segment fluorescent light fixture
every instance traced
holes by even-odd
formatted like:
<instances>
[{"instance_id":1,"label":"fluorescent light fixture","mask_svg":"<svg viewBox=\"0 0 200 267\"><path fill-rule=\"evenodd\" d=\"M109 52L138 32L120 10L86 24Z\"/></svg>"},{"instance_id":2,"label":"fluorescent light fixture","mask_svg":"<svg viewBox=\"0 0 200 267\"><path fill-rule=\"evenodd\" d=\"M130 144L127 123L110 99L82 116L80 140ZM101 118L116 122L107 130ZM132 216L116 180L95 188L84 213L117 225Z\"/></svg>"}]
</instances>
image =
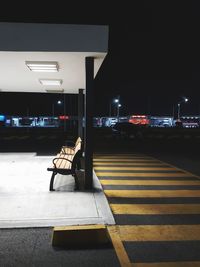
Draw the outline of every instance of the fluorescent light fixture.
<instances>
[{"instance_id":1,"label":"fluorescent light fixture","mask_svg":"<svg viewBox=\"0 0 200 267\"><path fill-rule=\"evenodd\" d=\"M30 70L36 72L58 72L59 68L58 63L53 61L25 61L25 63Z\"/></svg>"},{"instance_id":2,"label":"fluorescent light fixture","mask_svg":"<svg viewBox=\"0 0 200 267\"><path fill-rule=\"evenodd\" d=\"M62 84L62 80L60 79L39 79L39 80L42 85L49 86L47 85L54 86L60 86Z\"/></svg>"}]
</instances>

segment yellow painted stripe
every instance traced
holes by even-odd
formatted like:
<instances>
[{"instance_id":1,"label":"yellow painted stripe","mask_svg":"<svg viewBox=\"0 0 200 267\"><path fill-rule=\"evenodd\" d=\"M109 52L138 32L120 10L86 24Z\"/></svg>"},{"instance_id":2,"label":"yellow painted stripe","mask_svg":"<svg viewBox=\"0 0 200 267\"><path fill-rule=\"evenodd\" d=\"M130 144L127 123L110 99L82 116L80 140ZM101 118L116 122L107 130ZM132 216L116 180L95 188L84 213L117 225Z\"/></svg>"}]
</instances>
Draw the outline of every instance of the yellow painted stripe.
<instances>
[{"instance_id":1,"label":"yellow painted stripe","mask_svg":"<svg viewBox=\"0 0 200 267\"><path fill-rule=\"evenodd\" d=\"M200 225L136 225L138 226L132 225L126 225L122 226L117 226L120 237L122 241L185 241L200 240Z\"/></svg>"},{"instance_id":2,"label":"yellow painted stripe","mask_svg":"<svg viewBox=\"0 0 200 267\"><path fill-rule=\"evenodd\" d=\"M68 230L70 231L75 230L73 231L84 230L91 230L106 229L106 226L104 225L98 224L100 225L75 225L69 226L71 225L67 226L55 226L53 229L53 231L68 231Z\"/></svg>"},{"instance_id":3,"label":"yellow painted stripe","mask_svg":"<svg viewBox=\"0 0 200 267\"><path fill-rule=\"evenodd\" d=\"M189 262L185 261L187 262L166 262L150 263L132 263L131 267L200 267L200 261L193 261L195 262L191 261Z\"/></svg>"},{"instance_id":4,"label":"yellow painted stripe","mask_svg":"<svg viewBox=\"0 0 200 267\"><path fill-rule=\"evenodd\" d=\"M145 171L150 171L148 170L155 171L177 171L177 169L176 168L166 167L95 167L95 170L109 170L107 171L112 170L130 170Z\"/></svg>"},{"instance_id":5,"label":"yellow painted stripe","mask_svg":"<svg viewBox=\"0 0 200 267\"><path fill-rule=\"evenodd\" d=\"M110 241L107 234L107 229L105 225L77 225L75 226L66 226L54 227L53 231L52 240L52 245L55 246L84 246L90 244L90 245L99 244L105 245L110 243Z\"/></svg>"},{"instance_id":6,"label":"yellow painted stripe","mask_svg":"<svg viewBox=\"0 0 200 267\"><path fill-rule=\"evenodd\" d=\"M134 158L149 159L153 157L147 156L142 156L134 155L136 156L128 155L118 155L114 156L116 155L106 156L107 155L103 156L97 157L94 158L101 159L117 159L130 158L134 159Z\"/></svg>"},{"instance_id":7,"label":"yellow painted stripe","mask_svg":"<svg viewBox=\"0 0 200 267\"><path fill-rule=\"evenodd\" d=\"M116 159L118 158L114 159L107 159L109 158L100 159L94 158L93 161L96 162L96 161L99 162L108 162L106 161L119 162L117 161L121 162L125 162L123 161L128 162L135 162L139 161L146 162L159 162L158 160L154 159L137 159L139 158L135 159L131 158L127 159L120 158Z\"/></svg>"},{"instance_id":8,"label":"yellow painted stripe","mask_svg":"<svg viewBox=\"0 0 200 267\"><path fill-rule=\"evenodd\" d=\"M154 163L150 162L143 163L137 162L131 162L133 163L129 162L95 162L94 161L93 166L98 166L117 165L132 166L152 166L150 165L164 166L162 165L168 166L168 164L166 164L158 162Z\"/></svg>"},{"instance_id":9,"label":"yellow painted stripe","mask_svg":"<svg viewBox=\"0 0 200 267\"><path fill-rule=\"evenodd\" d=\"M200 190L104 190L104 193L109 197L116 197L131 198L135 198L142 197L140 198L149 197L159 198L170 197L200 197Z\"/></svg>"},{"instance_id":10,"label":"yellow painted stripe","mask_svg":"<svg viewBox=\"0 0 200 267\"><path fill-rule=\"evenodd\" d=\"M121 155L123 154L117 154L113 155L93 155L93 158L97 159L108 158L152 158L152 157L144 155L138 155L140 154L136 155L138 154L133 155L127 154Z\"/></svg>"},{"instance_id":11,"label":"yellow painted stripe","mask_svg":"<svg viewBox=\"0 0 200 267\"><path fill-rule=\"evenodd\" d=\"M116 154L110 153L95 153L94 155L95 157L99 157L114 156L112 155L117 156L143 156L143 157L147 156L146 154L136 153L114 153Z\"/></svg>"},{"instance_id":12,"label":"yellow painted stripe","mask_svg":"<svg viewBox=\"0 0 200 267\"><path fill-rule=\"evenodd\" d=\"M116 231L116 226L108 226L107 229L114 248L120 263L121 267L131 267L132 265L127 254L122 242L120 238L117 229Z\"/></svg>"},{"instance_id":13,"label":"yellow painted stripe","mask_svg":"<svg viewBox=\"0 0 200 267\"><path fill-rule=\"evenodd\" d=\"M96 175L99 176L104 176L111 177L115 176L122 177L126 176L127 177L188 177L188 174L184 173L145 173L137 172L139 173L125 172L96 172Z\"/></svg>"},{"instance_id":14,"label":"yellow painted stripe","mask_svg":"<svg viewBox=\"0 0 200 267\"><path fill-rule=\"evenodd\" d=\"M197 175L187 171L181 168L175 166L171 164L168 164L169 166L177 168L177 170L179 170L191 176L193 176L200 179L200 176ZM162 160L154 159L157 160L161 163L166 163L162 161L160 161Z\"/></svg>"},{"instance_id":15,"label":"yellow painted stripe","mask_svg":"<svg viewBox=\"0 0 200 267\"><path fill-rule=\"evenodd\" d=\"M100 181L102 185L148 185L169 185L200 185L200 181L188 180L111 180L106 180L102 179Z\"/></svg>"},{"instance_id":16,"label":"yellow painted stripe","mask_svg":"<svg viewBox=\"0 0 200 267\"><path fill-rule=\"evenodd\" d=\"M150 214L154 215L159 214L199 214L200 212L200 204L110 204L110 206L114 214L135 214L140 215L144 214L148 215Z\"/></svg>"},{"instance_id":17,"label":"yellow painted stripe","mask_svg":"<svg viewBox=\"0 0 200 267\"><path fill-rule=\"evenodd\" d=\"M153 157L148 157L148 159L144 159L142 160L144 163L147 162L155 162L157 164L164 164L172 167L185 173L189 176L192 176L200 179L200 176L193 174L192 173L185 170L181 168L178 168L178 167L171 164L165 162ZM126 162L132 162L136 164L137 161L139 161L141 165L141 160L142 159L125 159L121 160L119 159L115 159L115 163L119 162L117 161ZM110 159L104 159L100 160L101 161L108 161L109 163ZM92 160L95 162L97 161L98 162L99 160L97 159ZM110 163L113 164L114 162Z\"/></svg>"}]
</instances>

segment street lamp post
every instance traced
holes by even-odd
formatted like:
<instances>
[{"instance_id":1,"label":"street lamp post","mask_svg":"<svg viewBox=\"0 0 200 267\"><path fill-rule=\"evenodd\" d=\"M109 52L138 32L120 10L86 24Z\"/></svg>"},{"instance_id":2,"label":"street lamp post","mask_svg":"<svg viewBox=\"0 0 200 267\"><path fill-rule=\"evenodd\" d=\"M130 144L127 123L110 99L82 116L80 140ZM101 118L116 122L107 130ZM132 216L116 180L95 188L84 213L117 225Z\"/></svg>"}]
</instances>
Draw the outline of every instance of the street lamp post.
<instances>
[{"instance_id":1,"label":"street lamp post","mask_svg":"<svg viewBox=\"0 0 200 267\"><path fill-rule=\"evenodd\" d=\"M185 103L188 102L188 98L184 97L183 100L178 103L178 114L177 112L178 121L180 121L180 111L181 103Z\"/></svg>"},{"instance_id":2,"label":"street lamp post","mask_svg":"<svg viewBox=\"0 0 200 267\"><path fill-rule=\"evenodd\" d=\"M121 105L122 104L118 103L117 108L117 120L119 123L119 112Z\"/></svg>"},{"instance_id":3,"label":"street lamp post","mask_svg":"<svg viewBox=\"0 0 200 267\"><path fill-rule=\"evenodd\" d=\"M120 101L120 96L118 95L119 96L115 99L114 100L114 101L117 105L117 120L119 123L119 110L121 106Z\"/></svg>"},{"instance_id":4,"label":"street lamp post","mask_svg":"<svg viewBox=\"0 0 200 267\"><path fill-rule=\"evenodd\" d=\"M120 96L119 96L116 98L112 99L111 103L110 101L109 110L109 115L111 118L112 112L112 105L113 103L116 104L116 109L115 114L117 118L118 122L119 120L119 110L121 106L120 101Z\"/></svg>"},{"instance_id":5,"label":"street lamp post","mask_svg":"<svg viewBox=\"0 0 200 267\"><path fill-rule=\"evenodd\" d=\"M115 100L114 98L114 103L115 103L117 108L116 109L116 113L115 113L118 119L118 112L119 108L118 107L119 103L119 99L117 97Z\"/></svg>"},{"instance_id":6,"label":"street lamp post","mask_svg":"<svg viewBox=\"0 0 200 267\"><path fill-rule=\"evenodd\" d=\"M111 113L112 109L112 102L111 100L109 107L109 117L111 117L112 111Z\"/></svg>"},{"instance_id":7,"label":"street lamp post","mask_svg":"<svg viewBox=\"0 0 200 267\"><path fill-rule=\"evenodd\" d=\"M175 108L173 103L172 110L172 117L174 121L175 113L174 115L175 111Z\"/></svg>"},{"instance_id":8,"label":"street lamp post","mask_svg":"<svg viewBox=\"0 0 200 267\"><path fill-rule=\"evenodd\" d=\"M177 112L178 122L180 119L180 103L178 103L178 114Z\"/></svg>"},{"instance_id":9,"label":"street lamp post","mask_svg":"<svg viewBox=\"0 0 200 267\"><path fill-rule=\"evenodd\" d=\"M54 102L52 105L52 117L54 117Z\"/></svg>"},{"instance_id":10,"label":"street lamp post","mask_svg":"<svg viewBox=\"0 0 200 267\"><path fill-rule=\"evenodd\" d=\"M54 118L55 112L54 102L52 105L52 115ZM62 103L59 99L56 103L56 104L61 105Z\"/></svg>"}]
</instances>

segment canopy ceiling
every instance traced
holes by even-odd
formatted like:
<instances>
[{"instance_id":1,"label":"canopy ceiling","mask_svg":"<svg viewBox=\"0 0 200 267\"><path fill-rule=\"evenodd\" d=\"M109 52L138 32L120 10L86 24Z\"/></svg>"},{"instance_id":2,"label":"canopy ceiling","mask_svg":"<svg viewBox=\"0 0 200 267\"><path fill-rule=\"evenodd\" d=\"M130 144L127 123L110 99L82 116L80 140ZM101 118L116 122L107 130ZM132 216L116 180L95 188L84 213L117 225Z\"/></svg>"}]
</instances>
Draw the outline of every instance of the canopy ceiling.
<instances>
[{"instance_id":1,"label":"canopy ceiling","mask_svg":"<svg viewBox=\"0 0 200 267\"><path fill-rule=\"evenodd\" d=\"M79 88L85 88L85 57L94 57L94 75L96 75L107 53L108 39L108 26L78 25L50 24L15 23L0 23L0 34L1 38L0 47L0 91L5 92L42 92L40 93L51 92L78 93ZM24 61L57 61L59 66L59 71L50 73L42 72L33 72L29 70ZM40 83L38 79L60 79L64 82L59 86L45 86Z\"/></svg>"}]
</instances>

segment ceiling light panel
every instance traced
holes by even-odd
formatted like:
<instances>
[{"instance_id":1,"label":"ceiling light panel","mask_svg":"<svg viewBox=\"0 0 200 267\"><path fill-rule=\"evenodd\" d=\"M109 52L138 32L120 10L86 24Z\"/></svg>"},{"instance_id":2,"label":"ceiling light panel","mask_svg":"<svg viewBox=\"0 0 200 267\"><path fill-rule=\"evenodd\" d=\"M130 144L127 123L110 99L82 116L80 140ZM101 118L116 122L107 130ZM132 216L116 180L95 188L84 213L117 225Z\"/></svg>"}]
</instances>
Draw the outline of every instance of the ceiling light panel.
<instances>
[{"instance_id":1,"label":"ceiling light panel","mask_svg":"<svg viewBox=\"0 0 200 267\"><path fill-rule=\"evenodd\" d=\"M36 72L57 72L59 71L59 67L57 62L51 61L25 61L25 63L30 70Z\"/></svg>"},{"instance_id":2,"label":"ceiling light panel","mask_svg":"<svg viewBox=\"0 0 200 267\"><path fill-rule=\"evenodd\" d=\"M39 80L42 85L49 86L60 86L62 84L62 80L60 79L39 79Z\"/></svg>"},{"instance_id":3,"label":"ceiling light panel","mask_svg":"<svg viewBox=\"0 0 200 267\"><path fill-rule=\"evenodd\" d=\"M54 89L46 89L44 90L48 93L63 93L64 91L64 89L58 89L52 88Z\"/></svg>"}]
</instances>

